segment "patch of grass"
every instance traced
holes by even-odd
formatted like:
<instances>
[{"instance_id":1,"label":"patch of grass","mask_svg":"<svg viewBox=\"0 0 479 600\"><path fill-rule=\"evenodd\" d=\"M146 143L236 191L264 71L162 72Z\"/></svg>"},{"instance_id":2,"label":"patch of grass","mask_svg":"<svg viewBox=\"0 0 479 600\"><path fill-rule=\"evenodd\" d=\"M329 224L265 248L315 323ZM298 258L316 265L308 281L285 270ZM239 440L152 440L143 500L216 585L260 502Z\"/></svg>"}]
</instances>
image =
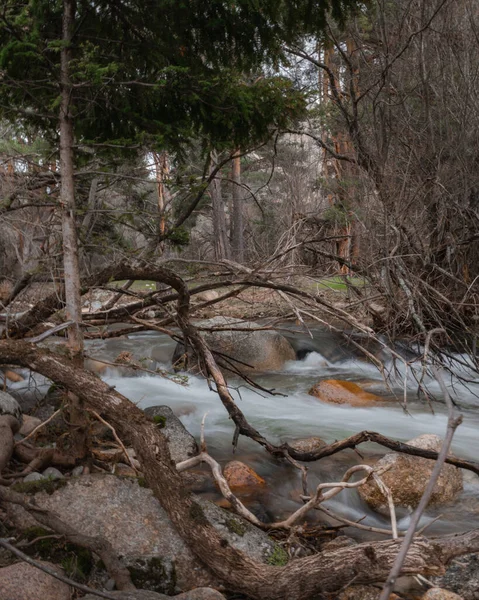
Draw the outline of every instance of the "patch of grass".
<instances>
[{"instance_id":1,"label":"patch of grass","mask_svg":"<svg viewBox=\"0 0 479 600\"><path fill-rule=\"evenodd\" d=\"M273 551L267 559L267 564L274 566L283 566L287 564L289 560L289 557L286 551L280 546L276 545Z\"/></svg>"},{"instance_id":2,"label":"patch of grass","mask_svg":"<svg viewBox=\"0 0 479 600\"><path fill-rule=\"evenodd\" d=\"M165 427L166 425L166 417L162 415L154 415L152 419L153 422L157 427L161 429Z\"/></svg>"}]
</instances>

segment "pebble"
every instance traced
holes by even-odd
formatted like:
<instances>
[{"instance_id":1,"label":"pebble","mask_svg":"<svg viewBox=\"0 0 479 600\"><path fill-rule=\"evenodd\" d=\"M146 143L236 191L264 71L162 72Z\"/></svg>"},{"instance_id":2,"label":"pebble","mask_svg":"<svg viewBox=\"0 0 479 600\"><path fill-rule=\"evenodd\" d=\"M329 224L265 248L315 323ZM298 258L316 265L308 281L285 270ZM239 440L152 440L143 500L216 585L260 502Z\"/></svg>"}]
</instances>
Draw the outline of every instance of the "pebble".
<instances>
[{"instance_id":1,"label":"pebble","mask_svg":"<svg viewBox=\"0 0 479 600\"><path fill-rule=\"evenodd\" d=\"M71 475L71 476L76 477L80 476L83 474L84 468L82 465L79 465L72 470Z\"/></svg>"},{"instance_id":2,"label":"pebble","mask_svg":"<svg viewBox=\"0 0 479 600\"><path fill-rule=\"evenodd\" d=\"M24 482L28 482L44 480L47 478L43 475L37 472L35 472L28 474L23 480Z\"/></svg>"},{"instance_id":3,"label":"pebble","mask_svg":"<svg viewBox=\"0 0 479 600\"><path fill-rule=\"evenodd\" d=\"M64 478L64 475L57 469L53 467L49 467L43 472L43 476L48 479L55 480Z\"/></svg>"}]
</instances>

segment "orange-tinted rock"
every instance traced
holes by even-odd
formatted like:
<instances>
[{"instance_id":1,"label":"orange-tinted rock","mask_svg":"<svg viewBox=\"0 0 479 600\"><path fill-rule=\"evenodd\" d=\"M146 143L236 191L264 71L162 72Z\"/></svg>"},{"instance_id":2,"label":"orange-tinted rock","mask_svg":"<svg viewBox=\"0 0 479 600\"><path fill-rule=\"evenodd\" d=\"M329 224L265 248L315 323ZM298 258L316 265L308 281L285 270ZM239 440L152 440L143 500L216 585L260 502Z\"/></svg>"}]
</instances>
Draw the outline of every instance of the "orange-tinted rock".
<instances>
[{"instance_id":1,"label":"orange-tinted rock","mask_svg":"<svg viewBox=\"0 0 479 600\"><path fill-rule=\"evenodd\" d=\"M361 387L353 382L330 379L331 380L324 380L313 386L309 391L309 395L314 396L323 401L334 404L349 404L353 406L368 406L382 401L382 398L366 391Z\"/></svg>"},{"instance_id":2,"label":"orange-tinted rock","mask_svg":"<svg viewBox=\"0 0 479 600\"><path fill-rule=\"evenodd\" d=\"M15 382L19 382L24 380L25 379L23 376L16 372L11 370L5 370L4 373L6 377L9 381Z\"/></svg>"},{"instance_id":3,"label":"orange-tinted rock","mask_svg":"<svg viewBox=\"0 0 479 600\"><path fill-rule=\"evenodd\" d=\"M251 468L247 465L239 461L231 461L224 467L223 474L231 489L256 487L265 485L265 480L261 477Z\"/></svg>"}]
</instances>

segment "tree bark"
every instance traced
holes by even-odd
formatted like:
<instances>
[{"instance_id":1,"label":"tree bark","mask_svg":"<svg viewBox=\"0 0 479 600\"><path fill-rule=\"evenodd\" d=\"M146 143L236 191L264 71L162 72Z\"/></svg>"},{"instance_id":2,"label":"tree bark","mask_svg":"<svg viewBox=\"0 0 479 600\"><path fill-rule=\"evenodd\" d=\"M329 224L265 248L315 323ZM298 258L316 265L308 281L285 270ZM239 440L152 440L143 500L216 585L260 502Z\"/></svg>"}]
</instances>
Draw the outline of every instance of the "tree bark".
<instances>
[{"instance_id":1,"label":"tree bark","mask_svg":"<svg viewBox=\"0 0 479 600\"><path fill-rule=\"evenodd\" d=\"M244 235L243 202L243 191L241 187L241 164L240 151L238 150L232 161L232 184L233 182L232 192L232 252L234 260L241 264L244 262Z\"/></svg>"},{"instance_id":2,"label":"tree bark","mask_svg":"<svg viewBox=\"0 0 479 600\"><path fill-rule=\"evenodd\" d=\"M70 349L73 355L80 355L83 350L83 337L81 327L82 318L78 251L75 215L74 168L73 154L74 136L73 121L71 111L71 99L72 87L69 70L72 56L71 49L72 35L75 18L75 0L63 0L62 38L60 83L61 91L61 100L59 121L60 133L61 202L62 206L62 225L63 241L66 319L74 322L68 329L68 339Z\"/></svg>"},{"instance_id":3,"label":"tree bark","mask_svg":"<svg viewBox=\"0 0 479 600\"><path fill-rule=\"evenodd\" d=\"M231 254L230 245L228 237L225 211L225 207L222 194L221 180L216 178L211 182L210 189L210 195L212 203L212 212L214 243L215 260L231 259ZM211 170L213 170L218 163L218 159L216 151L210 152L211 160Z\"/></svg>"},{"instance_id":4,"label":"tree bark","mask_svg":"<svg viewBox=\"0 0 479 600\"><path fill-rule=\"evenodd\" d=\"M61 99L59 120L60 134L60 161L63 250L65 293L65 306L66 320L73 322L68 329L68 346L75 364L79 366L83 365L83 342L81 302L81 287L78 252L78 243L76 227L75 192L73 151L74 141L74 130L71 110L73 89L70 78L70 65L72 58L71 44L75 22L75 0L63 0L62 38L60 77ZM87 418L79 397L69 393L69 414L71 426L72 454L81 458L86 454L87 434Z\"/></svg>"}]
</instances>

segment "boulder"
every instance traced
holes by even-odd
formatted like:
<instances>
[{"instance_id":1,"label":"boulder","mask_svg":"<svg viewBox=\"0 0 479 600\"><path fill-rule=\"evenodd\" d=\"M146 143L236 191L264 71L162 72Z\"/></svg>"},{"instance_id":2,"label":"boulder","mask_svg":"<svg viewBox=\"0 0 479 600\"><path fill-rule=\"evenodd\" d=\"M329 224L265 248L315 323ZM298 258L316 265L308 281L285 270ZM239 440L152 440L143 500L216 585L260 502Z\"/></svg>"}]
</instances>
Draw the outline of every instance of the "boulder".
<instances>
[{"instance_id":1,"label":"boulder","mask_svg":"<svg viewBox=\"0 0 479 600\"><path fill-rule=\"evenodd\" d=\"M176 417L171 408L167 406L153 406L145 409L145 415L156 423L162 429L162 433L166 436L172 460L176 464L194 456L199 452L198 446L195 439L186 429L178 417Z\"/></svg>"},{"instance_id":2,"label":"boulder","mask_svg":"<svg viewBox=\"0 0 479 600\"><path fill-rule=\"evenodd\" d=\"M288 446L299 452L313 452L321 448L327 444L322 439L318 437L312 436L313 437L295 439L287 442Z\"/></svg>"},{"instance_id":3,"label":"boulder","mask_svg":"<svg viewBox=\"0 0 479 600\"><path fill-rule=\"evenodd\" d=\"M399 453L388 453L375 464L376 469L390 467L381 477L386 486L391 490L395 505L413 509L417 506L431 476L435 461L427 459ZM463 479L461 470L447 463L442 469L430 500L430 505L442 505L452 501L463 489ZM374 482L369 482L358 489L360 496L374 509L380 512L388 514L387 501ZM420 448L439 451L443 442L437 435L425 434L406 442L410 445Z\"/></svg>"},{"instance_id":4,"label":"boulder","mask_svg":"<svg viewBox=\"0 0 479 600\"><path fill-rule=\"evenodd\" d=\"M20 423L22 420L22 411L20 406L16 399L15 399L9 394L3 391L0 391L0 415L10 415L16 418Z\"/></svg>"},{"instance_id":5,"label":"boulder","mask_svg":"<svg viewBox=\"0 0 479 600\"><path fill-rule=\"evenodd\" d=\"M218 292L214 290L209 290L193 295L193 298L203 302L216 300L219 296Z\"/></svg>"},{"instance_id":6,"label":"boulder","mask_svg":"<svg viewBox=\"0 0 479 600\"><path fill-rule=\"evenodd\" d=\"M19 431L21 435L25 436L29 435L32 431L42 423L41 419L28 415L23 415L23 420L22 425Z\"/></svg>"},{"instance_id":7,"label":"boulder","mask_svg":"<svg viewBox=\"0 0 479 600\"><path fill-rule=\"evenodd\" d=\"M231 461L224 466L223 474L230 487L233 491L237 489L263 486L266 484L265 480L256 473L251 467L240 461Z\"/></svg>"},{"instance_id":8,"label":"boulder","mask_svg":"<svg viewBox=\"0 0 479 600\"><path fill-rule=\"evenodd\" d=\"M382 401L382 398L366 391L357 384L347 381L329 379L331 380L324 380L314 385L309 391L309 395L313 396L325 402L332 404L348 404L354 406L370 406Z\"/></svg>"},{"instance_id":9,"label":"boulder","mask_svg":"<svg viewBox=\"0 0 479 600\"><path fill-rule=\"evenodd\" d=\"M52 576L24 562L20 562L0 569L0 596L1 600L70 600L71 596L70 587ZM42 564L63 575L63 571L58 566L45 562Z\"/></svg>"},{"instance_id":10,"label":"boulder","mask_svg":"<svg viewBox=\"0 0 479 600\"><path fill-rule=\"evenodd\" d=\"M203 321L197 325L204 327L216 327L223 328L228 326L244 330L202 332L203 337L212 350L226 355L232 362L217 356L218 365L225 370L233 363L240 371L247 373L254 371L274 371L282 368L285 362L296 358L295 352L289 341L278 332L270 330L257 330L262 326L255 323L221 316ZM185 353L183 344L178 344L175 349L172 362L182 368L183 357ZM195 357L189 353L188 358L188 367L193 371L197 370L197 363Z\"/></svg>"},{"instance_id":11,"label":"boulder","mask_svg":"<svg viewBox=\"0 0 479 600\"><path fill-rule=\"evenodd\" d=\"M431 588L422 596L421 600L464 600L462 597L452 592L439 588Z\"/></svg>"},{"instance_id":12,"label":"boulder","mask_svg":"<svg viewBox=\"0 0 479 600\"><path fill-rule=\"evenodd\" d=\"M113 475L95 474L70 479L64 486L53 493L39 492L32 499L37 505L50 510L83 534L104 536L112 545L115 552L138 573L139 561L143 561L142 585L153 582L152 591L170 594L205 586L218 587L218 582L194 555L172 525L160 504L149 489L141 486L134 479L120 479ZM227 543L237 548L255 560L267 563L271 556L275 556L281 549L266 534L239 517L227 512L207 501L194 496L195 511L211 523ZM7 508L12 525L22 530L32 526L36 523L21 507L12 505ZM153 578L149 565L155 568Z\"/></svg>"},{"instance_id":13,"label":"boulder","mask_svg":"<svg viewBox=\"0 0 479 600\"><path fill-rule=\"evenodd\" d=\"M437 588L446 588L458 595L454 598L462 598L465 600L479 600L479 553L471 553L462 556L456 560L452 561L447 568L445 574L438 577L431 577L431 580Z\"/></svg>"}]
</instances>

